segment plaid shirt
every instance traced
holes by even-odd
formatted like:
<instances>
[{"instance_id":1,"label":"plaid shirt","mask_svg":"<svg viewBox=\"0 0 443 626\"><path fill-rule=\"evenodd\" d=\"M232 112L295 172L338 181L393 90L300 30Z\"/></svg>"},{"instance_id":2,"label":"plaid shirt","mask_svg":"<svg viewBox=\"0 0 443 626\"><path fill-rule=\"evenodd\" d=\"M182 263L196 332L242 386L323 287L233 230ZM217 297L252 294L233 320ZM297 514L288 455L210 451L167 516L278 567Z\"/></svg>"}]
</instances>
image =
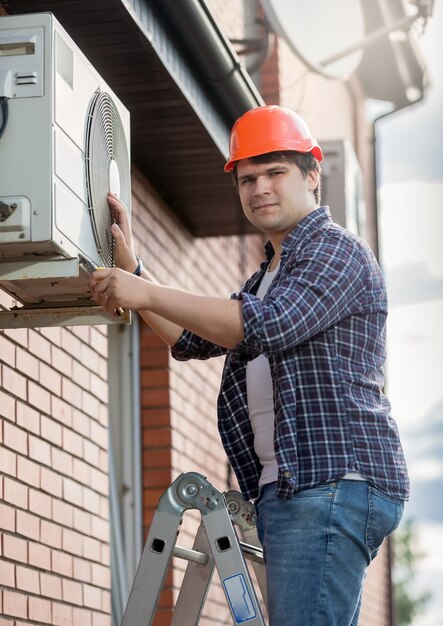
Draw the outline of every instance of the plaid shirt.
<instances>
[{"instance_id":1,"label":"plaid shirt","mask_svg":"<svg viewBox=\"0 0 443 626\"><path fill-rule=\"evenodd\" d=\"M205 359L226 353L226 358L218 402L218 424L223 444L243 492L249 498L257 497L261 467L254 449L246 392L246 362L262 353L268 357L273 381L275 412L274 448L279 469L278 496L289 500L296 491L340 478L350 471L357 471L373 485L389 496L406 500L410 494L407 471L396 425L389 413L390 405L382 390L387 308L386 290L380 269L369 247L361 240L331 221L328 207L322 207L311 213L298 224L283 242L280 267L263 301L254 295L274 253L269 242L266 247L267 259L239 292L231 297L242 300L245 339L232 350L227 350L185 331L172 349L173 356L180 360L194 358Z\"/></svg>"}]
</instances>

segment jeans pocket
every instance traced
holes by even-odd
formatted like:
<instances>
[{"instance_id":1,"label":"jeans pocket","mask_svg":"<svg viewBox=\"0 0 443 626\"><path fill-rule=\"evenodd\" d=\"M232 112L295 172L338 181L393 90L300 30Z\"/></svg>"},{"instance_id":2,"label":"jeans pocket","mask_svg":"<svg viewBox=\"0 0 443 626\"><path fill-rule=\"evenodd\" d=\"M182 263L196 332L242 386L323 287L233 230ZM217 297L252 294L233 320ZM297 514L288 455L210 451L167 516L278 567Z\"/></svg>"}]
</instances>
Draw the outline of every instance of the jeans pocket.
<instances>
[{"instance_id":1,"label":"jeans pocket","mask_svg":"<svg viewBox=\"0 0 443 626\"><path fill-rule=\"evenodd\" d=\"M390 498L374 487L369 487L368 492L368 503L369 507L366 531L366 545L372 559L375 557L385 538L394 532L399 525L403 514L404 506L404 502Z\"/></svg>"}]
</instances>

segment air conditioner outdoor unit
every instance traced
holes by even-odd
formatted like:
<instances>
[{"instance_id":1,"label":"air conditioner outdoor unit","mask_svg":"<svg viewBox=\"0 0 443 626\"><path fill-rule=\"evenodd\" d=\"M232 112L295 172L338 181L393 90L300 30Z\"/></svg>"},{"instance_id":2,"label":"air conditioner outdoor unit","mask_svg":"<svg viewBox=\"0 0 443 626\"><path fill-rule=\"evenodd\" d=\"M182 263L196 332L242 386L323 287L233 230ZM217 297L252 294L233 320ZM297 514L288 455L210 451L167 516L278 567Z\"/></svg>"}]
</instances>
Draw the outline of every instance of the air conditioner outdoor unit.
<instances>
[{"instance_id":1,"label":"air conditioner outdoor unit","mask_svg":"<svg viewBox=\"0 0 443 626\"><path fill-rule=\"evenodd\" d=\"M52 14L38 14L0 17L0 286L22 305L0 314L0 326L76 324L115 321L91 300L88 285L89 273L97 266L111 267L113 263L113 241L110 229L113 218L106 203L108 190L117 193L129 210L131 198L130 180L129 113ZM13 323L6 321L6 313L12 313ZM129 316L123 315L121 321L128 321Z\"/></svg>"}]
</instances>

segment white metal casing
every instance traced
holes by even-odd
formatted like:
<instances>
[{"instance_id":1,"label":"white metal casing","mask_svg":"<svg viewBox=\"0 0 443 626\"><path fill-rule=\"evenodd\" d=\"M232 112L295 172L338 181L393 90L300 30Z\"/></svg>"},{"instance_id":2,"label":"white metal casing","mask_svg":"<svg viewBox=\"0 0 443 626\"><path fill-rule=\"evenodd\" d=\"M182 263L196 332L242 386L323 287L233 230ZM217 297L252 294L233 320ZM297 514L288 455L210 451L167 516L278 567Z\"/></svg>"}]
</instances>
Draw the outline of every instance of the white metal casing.
<instances>
[{"instance_id":1,"label":"white metal casing","mask_svg":"<svg viewBox=\"0 0 443 626\"><path fill-rule=\"evenodd\" d=\"M79 278L54 281L52 277L39 276L35 264L39 259L46 260L87 258L94 266L102 265L92 230L87 198L85 158L85 132L89 105L96 90L108 93L116 107L122 122L129 155L129 113L52 14L39 14L0 17L0 46L4 46L0 58L0 96L8 97L9 111L8 121L0 143L0 203L16 205L15 212L0 223L0 286L23 303L70 302L87 297L87 273L79 270ZM14 271L8 272L7 267L14 268L14 260L23 268L23 260L33 266L34 279L14 280Z\"/></svg>"}]
</instances>

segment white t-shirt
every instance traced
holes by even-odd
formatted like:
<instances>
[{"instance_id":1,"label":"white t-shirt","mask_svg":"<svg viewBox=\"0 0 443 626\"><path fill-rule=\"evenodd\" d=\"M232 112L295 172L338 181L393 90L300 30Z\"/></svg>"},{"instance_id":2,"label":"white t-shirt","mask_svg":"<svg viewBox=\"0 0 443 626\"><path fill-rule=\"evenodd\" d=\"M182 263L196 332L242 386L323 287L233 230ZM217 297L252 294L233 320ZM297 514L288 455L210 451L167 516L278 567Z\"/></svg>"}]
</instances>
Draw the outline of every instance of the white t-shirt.
<instances>
[{"instance_id":1,"label":"white t-shirt","mask_svg":"<svg viewBox=\"0 0 443 626\"><path fill-rule=\"evenodd\" d=\"M274 428L275 414L274 409L273 386L268 358L264 355L259 355L258 357L247 363L246 375L247 395L249 415L254 436L254 448L262 466L262 471L259 482L260 486L278 480L278 467L275 456L274 447ZM279 263L274 270L266 272L257 291L257 297L263 299L279 268Z\"/></svg>"}]
</instances>

